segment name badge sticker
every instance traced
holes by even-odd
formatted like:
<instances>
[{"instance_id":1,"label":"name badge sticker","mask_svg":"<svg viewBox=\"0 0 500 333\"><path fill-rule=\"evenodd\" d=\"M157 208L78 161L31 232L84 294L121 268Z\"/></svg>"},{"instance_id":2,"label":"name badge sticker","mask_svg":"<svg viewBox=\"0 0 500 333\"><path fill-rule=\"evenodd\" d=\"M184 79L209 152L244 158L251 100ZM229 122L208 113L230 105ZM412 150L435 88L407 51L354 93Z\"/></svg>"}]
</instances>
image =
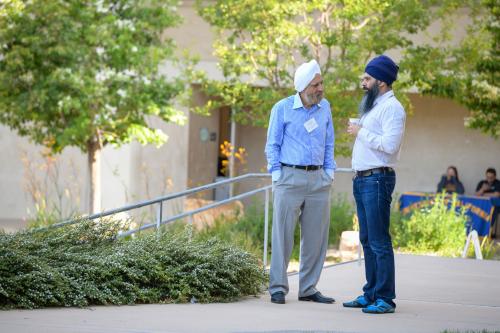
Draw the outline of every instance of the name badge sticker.
<instances>
[{"instance_id":1,"label":"name badge sticker","mask_svg":"<svg viewBox=\"0 0 500 333\"><path fill-rule=\"evenodd\" d=\"M311 119L307 121L304 123L304 127L305 127L308 133L310 133L315 129L318 127L318 123L316 122L315 118L311 118Z\"/></svg>"}]
</instances>

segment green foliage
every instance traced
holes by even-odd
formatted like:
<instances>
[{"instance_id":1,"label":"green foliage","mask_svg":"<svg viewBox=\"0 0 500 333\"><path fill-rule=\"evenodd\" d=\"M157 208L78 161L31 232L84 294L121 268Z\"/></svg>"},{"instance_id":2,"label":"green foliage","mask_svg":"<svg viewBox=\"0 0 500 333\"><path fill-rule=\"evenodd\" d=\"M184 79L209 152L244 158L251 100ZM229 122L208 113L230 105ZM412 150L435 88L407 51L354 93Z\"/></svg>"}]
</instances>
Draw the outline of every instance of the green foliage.
<instances>
[{"instance_id":1,"label":"green foliage","mask_svg":"<svg viewBox=\"0 0 500 333\"><path fill-rule=\"evenodd\" d=\"M248 253L214 239L205 241L189 240L187 234L148 234L125 240L116 240L115 236L122 227L119 222L105 221L98 223L84 221L74 226L35 232L25 231L14 234L0 234L0 308L34 308L52 306L86 306L94 304L119 304L196 301L201 302L222 302L235 300L242 296L259 294L266 279L259 261Z\"/></svg>"},{"instance_id":2,"label":"green foliage","mask_svg":"<svg viewBox=\"0 0 500 333\"><path fill-rule=\"evenodd\" d=\"M465 243L465 226L467 219L465 212L465 207L460 207L455 193L451 199L451 203L445 194L438 194L430 205L414 211L409 217L402 217L396 213L391 224L391 231L393 239L394 247L398 247L404 251L423 254L434 253L439 255L456 257L460 255Z\"/></svg>"},{"instance_id":3,"label":"green foliage","mask_svg":"<svg viewBox=\"0 0 500 333\"><path fill-rule=\"evenodd\" d=\"M355 213L355 209L352 204L348 201L347 195L338 195L333 197L330 215L329 242L329 245L337 247L339 244L341 235L343 231L354 230L353 225L353 216Z\"/></svg>"},{"instance_id":4,"label":"green foliage","mask_svg":"<svg viewBox=\"0 0 500 333\"><path fill-rule=\"evenodd\" d=\"M451 14L456 8L457 1L376 0L362 1L331 1L319 0L307 1L295 0L286 2L274 0L257 1L251 0L230 0L208 1L197 0L198 10L201 16L218 31L218 39L213 43L225 81L213 81L194 73L204 92L213 98L202 108L207 112L222 106L231 106L237 121L266 127L272 105L282 98L293 93L293 69L305 59L316 58L320 63L325 83L325 96L332 104L332 112L336 129L336 154L345 155L350 154L349 139L344 130L348 118L357 114L357 106L361 92L358 88L360 76L367 61L375 55L395 49L405 49L413 45L412 37L426 30L433 21ZM414 85L409 74L414 73L406 66L401 66L400 79L394 84L397 93ZM399 95L401 99L409 110L409 101L405 95ZM421 68L419 63L407 62L416 69ZM402 61L408 56L413 56L409 52Z\"/></svg>"},{"instance_id":5,"label":"green foliage","mask_svg":"<svg viewBox=\"0 0 500 333\"><path fill-rule=\"evenodd\" d=\"M159 146L167 140L167 135L150 124L152 118L183 124L186 118L181 111L174 109L171 101L185 89L181 79L167 79L158 71L160 62L172 59L174 46L172 40L161 37L164 30L180 23L180 17L176 11L178 0L150 0L131 3L127 0L96 0L85 2L77 0L33 0L29 1L7 1L1 5L0 20L0 122L8 126L22 136L27 136L34 142L48 147L52 153L59 153L67 146L74 146L87 153L90 173L89 182L89 209L92 214L101 209L96 194L100 190L99 175L99 153L107 144L117 147L135 140L142 144L151 143Z\"/></svg>"},{"instance_id":6,"label":"green foliage","mask_svg":"<svg viewBox=\"0 0 500 333\"><path fill-rule=\"evenodd\" d=\"M47 209L47 204L44 198L40 203L36 203L34 207L34 213L28 220L28 228L37 228L46 227L61 221L61 217L56 210Z\"/></svg>"},{"instance_id":7,"label":"green foliage","mask_svg":"<svg viewBox=\"0 0 500 333\"><path fill-rule=\"evenodd\" d=\"M497 243L492 239L488 237L484 237L481 243L481 251L484 259L495 259L495 258L499 253L500 255L500 245Z\"/></svg>"},{"instance_id":8,"label":"green foliage","mask_svg":"<svg viewBox=\"0 0 500 333\"><path fill-rule=\"evenodd\" d=\"M264 220L264 212L263 205L255 202L246 209L244 214L239 215L237 219L233 220L229 220L223 217L216 220L212 226L208 226L195 234L196 239L204 240L216 237L220 240L240 247L260 258L262 257L263 252L264 230L265 221ZM269 236L271 232L272 212L270 208L269 225Z\"/></svg>"},{"instance_id":9,"label":"green foliage","mask_svg":"<svg viewBox=\"0 0 500 333\"><path fill-rule=\"evenodd\" d=\"M158 129L153 129L147 122L148 116L155 116L167 121L182 123L185 117L171 106L171 100L183 90L183 84L177 80L168 80L157 72L160 62L172 57L173 41L161 37L162 31L179 23L181 19L176 12L177 0L155 0L130 3L124 0L113 1L105 0L85 2L74 0L34 0L30 1L6 1L0 7L0 121L35 142L47 146L54 152L59 152L68 146L75 146L86 152L97 146L101 148L109 144L117 146L136 140L142 143L154 143L158 145L166 141L166 135Z\"/></svg>"},{"instance_id":10,"label":"green foliage","mask_svg":"<svg viewBox=\"0 0 500 333\"><path fill-rule=\"evenodd\" d=\"M483 0L481 1L465 1L462 5L466 7L472 22L468 27L466 37L457 45L452 45L448 43L439 43L438 47L428 44L407 50L411 60L406 64L412 71L412 75L415 79L415 85L423 93L451 98L468 108L471 115L465 119L465 125L471 128L476 128L489 135L496 138L500 135L500 102L499 94L500 88L498 83L500 79L500 7L497 0Z\"/></svg>"}]
</instances>

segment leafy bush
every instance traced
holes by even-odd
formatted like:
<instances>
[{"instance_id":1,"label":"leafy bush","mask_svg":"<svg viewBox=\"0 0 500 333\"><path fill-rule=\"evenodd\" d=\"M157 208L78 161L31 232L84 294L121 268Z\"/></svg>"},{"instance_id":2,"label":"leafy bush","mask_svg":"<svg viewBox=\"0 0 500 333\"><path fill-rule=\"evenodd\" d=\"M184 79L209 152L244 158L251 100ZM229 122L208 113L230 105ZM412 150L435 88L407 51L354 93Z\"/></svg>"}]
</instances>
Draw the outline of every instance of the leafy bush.
<instances>
[{"instance_id":1,"label":"leafy bush","mask_svg":"<svg viewBox=\"0 0 500 333\"><path fill-rule=\"evenodd\" d=\"M213 225L205 227L194 234L196 239L203 241L215 237L225 243L232 244L242 248L260 258L263 252L264 228L264 210L263 206L255 202L246 209L245 214L240 214L237 219L228 219L224 217L216 219ZM269 224L269 234L271 230L272 211L270 209Z\"/></svg>"},{"instance_id":2,"label":"leafy bush","mask_svg":"<svg viewBox=\"0 0 500 333\"><path fill-rule=\"evenodd\" d=\"M329 235L328 246L329 248L338 247L341 235L343 231L349 230L353 230L353 221L354 209L352 205L348 200L346 195L337 194L333 196L331 201L330 214ZM299 224L295 231L294 244L294 249L293 247L291 258L295 260L299 260L300 252L300 227Z\"/></svg>"},{"instance_id":3,"label":"leafy bush","mask_svg":"<svg viewBox=\"0 0 500 333\"><path fill-rule=\"evenodd\" d=\"M330 246L338 246L342 232L348 230L353 230L353 216L355 213L355 209L349 200L348 200L346 195L338 195L333 197L331 206L330 221L329 238L329 242Z\"/></svg>"},{"instance_id":4,"label":"leafy bush","mask_svg":"<svg viewBox=\"0 0 500 333\"><path fill-rule=\"evenodd\" d=\"M484 237L482 242L481 243L481 251L484 259L494 259L498 260L500 259L496 257L500 254L500 245L494 240L487 237Z\"/></svg>"},{"instance_id":5,"label":"leafy bush","mask_svg":"<svg viewBox=\"0 0 500 333\"><path fill-rule=\"evenodd\" d=\"M465 225L467 221L464 207L459 207L456 195L452 195L451 202L444 194L437 194L434 200L430 205L414 211L409 217L402 217L397 213L393 213L391 230L395 247L399 247L402 251L408 251L414 253L433 253L446 256L459 256L464 245L465 237Z\"/></svg>"},{"instance_id":6,"label":"leafy bush","mask_svg":"<svg viewBox=\"0 0 500 333\"><path fill-rule=\"evenodd\" d=\"M14 234L0 234L0 308L33 308L51 306L86 306L92 304L119 304L198 301L203 302L220 302L231 301L246 295L255 295L261 292L266 276L256 258L248 253L214 239L189 241L187 233L179 234L147 234L129 239L115 240L114 236L121 227L119 223L110 221L99 223L83 221L79 225L36 232L25 231Z\"/></svg>"}]
</instances>

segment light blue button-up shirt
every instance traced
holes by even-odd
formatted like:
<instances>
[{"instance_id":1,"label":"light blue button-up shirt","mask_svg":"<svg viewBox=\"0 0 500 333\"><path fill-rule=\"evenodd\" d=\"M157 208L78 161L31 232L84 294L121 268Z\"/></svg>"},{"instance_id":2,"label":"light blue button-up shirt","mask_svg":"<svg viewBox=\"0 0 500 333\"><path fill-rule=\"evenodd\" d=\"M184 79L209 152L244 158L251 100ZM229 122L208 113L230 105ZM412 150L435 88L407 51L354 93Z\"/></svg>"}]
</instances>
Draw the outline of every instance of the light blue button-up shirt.
<instances>
[{"instance_id":1,"label":"light blue button-up shirt","mask_svg":"<svg viewBox=\"0 0 500 333\"><path fill-rule=\"evenodd\" d=\"M309 165L318 165L323 167L328 175L333 179L333 173L336 168L336 164L334 160L334 131L330 105L326 99L322 99L319 104L313 106L309 109L305 109L298 93L282 100L275 104L271 113L265 150L268 163L268 171L272 173L273 180L277 180L281 172L281 163L306 166ZM315 123L319 126L310 131L307 130L305 124L313 118Z\"/></svg>"}]
</instances>

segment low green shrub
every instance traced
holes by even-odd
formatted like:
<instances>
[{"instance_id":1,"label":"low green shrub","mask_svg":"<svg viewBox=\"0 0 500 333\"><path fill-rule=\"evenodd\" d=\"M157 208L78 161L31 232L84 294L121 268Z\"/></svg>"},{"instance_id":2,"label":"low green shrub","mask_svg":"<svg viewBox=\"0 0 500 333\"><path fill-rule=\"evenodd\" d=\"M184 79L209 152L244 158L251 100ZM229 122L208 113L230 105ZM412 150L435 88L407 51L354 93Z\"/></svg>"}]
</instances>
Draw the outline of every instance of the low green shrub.
<instances>
[{"instance_id":1,"label":"low green shrub","mask_svg":"<svg viewBox=\"0 0 500 333\"><path fill-rule=\"evenodd\" d=\"M414 211L409 217L403 217L397 213L392 214L392 223L391 230L395 247L399 247L403 251L426 254L434 253L439 255L456 257L460 255L465 243L465 225L467 221L464 207L459 207L458 201L456 195L453 195L450 203L448 197L442 194L438 194L430 205Z\"/></svg>"},{"instance_id":2,"label":"low green shrub","mask_svg":"<svg viewBox=\"0 0 500 333\"><path fill-rule=\"evenodd\" d=\"M354 230L353 225L353 216L355 213L355 209L352 203L348 199L347 195L342 195L338 194L338 195L333 196L331 207L330 219L329 238L329 245L336 247L339 245L341 235L343 231Z\"/></svg>"},{"instance_id":3,"label":"low green shrub","mask_svg":"<svg viewBox=\"0 0 500 333\"><path fill-rule=\"evenodd\" d=\"M122 227L121 223L110 221L98 223L84 221L74 226L40 231L24 231L14 234L0 234L0 308L34 308L52 306L87 306L93 304L119 304L196 301L201 302L223 302L235 300L243 296L260 294L267 278L261 267L261 263L252 255L235 247L214 239L190 241L187 232L182 233L146 234L133 238L116 240L115 235Z\"/></svg>"},{"instance_id":4,"label":"low green shrub","mask_svg":"<svg viewBox=\"0 0 500 333\"><path fill-rule=\"evenodd\" d=\"M223 217L217 218L213 224L205 227L201 230L194 233L195 238L202 241L215 237L221 241L229 244L233 244L251 253L260 258L263 253L264 229L264 206L254 201L246 210L244 214L238 214L237 219L230 219ZM269 233L271 230L272 212L270 209L269 224Z\"/></svg>"},{"instance_id":5,"label":"low green shrub","mask_svg":"<svg viewBox=\"0 0 500 333\"><path fill-rule=\"evenodd\" d=\"M348 200L346 195L338 194L332 196L332 199L330 209L330 215L329 234L328 247L333 248L338 247L342 232L348 230L353 230L353 220L354 210L353 206ZM294 243L294 247L292 251L291 259L295 260L299 260L300 252L300 226L299 223L295 231Z\"/></svg>"}]
</instances>

